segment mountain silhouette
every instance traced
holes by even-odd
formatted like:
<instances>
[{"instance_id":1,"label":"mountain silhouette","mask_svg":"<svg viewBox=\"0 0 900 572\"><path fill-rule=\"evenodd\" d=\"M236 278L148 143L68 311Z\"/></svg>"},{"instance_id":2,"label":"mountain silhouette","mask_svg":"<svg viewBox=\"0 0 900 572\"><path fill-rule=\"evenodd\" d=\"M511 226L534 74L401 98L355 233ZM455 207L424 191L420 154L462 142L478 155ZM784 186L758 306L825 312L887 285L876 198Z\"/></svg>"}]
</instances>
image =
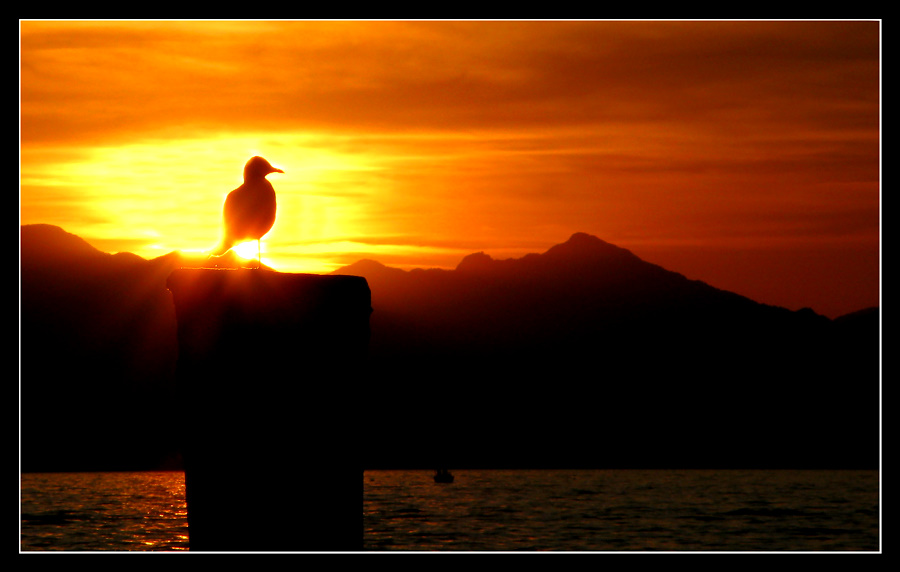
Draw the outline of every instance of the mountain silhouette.
<instances>
[{"instance_id":1,"label":"mountain silhouette","mask_svg":"<svg viewBox=\"0 0 900 572\"><path fill-rule=\"evenodd\" d=\"M453 270L398 270L365 260L336 271L367 278L373 295L371 362L376 383L367 398L399 445L388 444L376 457L388 459L393 448L448 456L446 463L523 466L531 464L654 467L872 466L877 458L878 315L875 309L835 322L808 309L794 311L759 303L643 261L628 251L581 232L562 244L518 259L496 260L481 252L469 255Z\"/></svg>"},{"instance_id":2,"label":"mountain silhouette","mask_svg":"<svg viewBox=\"0 0 900 572\"><path fill-rule=\"evenodd\" d=\"M334 272L366 277L377 299L377 312L372 323L384 328L385 337L375 342L386 351L406 353L410 346L427 353L463 352L467 355L527 355L532 361L547 353L559 368L557 351L581 350L599 354L611 348L645 354L650 350L672 353L666 349L688 344L723 342L719 352L740 344L755 344L780 337L784 327L812 333L828 328L832 321L809 310L797 312L766 305L647 263L628 251L579 232L564 243L520 259L494 260L483 252L469 255L453 270L419 269L406 272L364 260ZM727 331L732 338L721 341L721 333ZM415 329L404 338L401 328ZM777 324L779 328L773 331L764 329Z\"/></svg>"},{"instance_id":3,"label":"mountain silhouette","mask_svg":"<svg viewBox=\"0 0 900 572\"><path fill-rule=\"evenodd\" d=\"M52 225L27 225L20 228L20 300L21 450L22 468L29 470L85 470L162 467L178 456L179 395L174 380L177 351L175 315L165 281L173 269L184 266L249 264L230 253L210 263L205 255L171 253L149 261L130 253L107 254L98 250L79 237Z\"/></svg>"},{"instance_id":4,"label":"mountain silhouette","mask_svg":"<svg viewBox=\"0 0 900 572\"><path fill-rule=\"evenodd\" d=\"M423 269L404 271L365 259L335 272L366 277L373 294L368 376L346 390L366 402L366 467L828 467L874 467L879 459L879 313L874 308L832 321L807 309L796 312L759 303L643 261L628 251L581 232L542 253L500 261L480 252L469 255L453 270ZM174 375L177 353L174 311L165 280L175 267L209 265L205 258L172 253L148 261L131 254L104 254L77 237L49 224L21 226L20 419L23 470L92 470L166 467L178 453L181 396ZM216 264L243 263L223 256Z\"/></svg>"}]
</instances>

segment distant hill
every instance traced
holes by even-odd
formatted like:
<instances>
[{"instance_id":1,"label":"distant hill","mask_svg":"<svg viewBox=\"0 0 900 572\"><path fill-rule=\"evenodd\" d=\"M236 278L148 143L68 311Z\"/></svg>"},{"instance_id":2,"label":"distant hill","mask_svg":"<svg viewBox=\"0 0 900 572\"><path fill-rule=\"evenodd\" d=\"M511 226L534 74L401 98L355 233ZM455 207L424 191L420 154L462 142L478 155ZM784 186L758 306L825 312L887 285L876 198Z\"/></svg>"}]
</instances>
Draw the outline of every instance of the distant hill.
<instances>
[{"instance_id":1,"label":"distant hill","mask_svg":"<svg viewBox=\"0 0 900 572\"><path fill-rule=\"evenodd\" d=\"M366 466L615 467L875 466L878 448L878 310L831 320L806 309L798 312L764 305L645 262L628 251L581 232L564 243L520 259L496 260L481 252L468 256L453 270L401 270L362 260L337 272L366 277L372 291L370 375L364 380L339 380L340 364L334 364L336 379L366 404L360 436L368 451ZM55 226L21 226L21 451L24 470L167 467L177 455L181 409L174 374L177 356L174 313L165 281L172 268L209 264L174 252L149 261L131 254L109 255Z\"/></svg>"}]
</instances>

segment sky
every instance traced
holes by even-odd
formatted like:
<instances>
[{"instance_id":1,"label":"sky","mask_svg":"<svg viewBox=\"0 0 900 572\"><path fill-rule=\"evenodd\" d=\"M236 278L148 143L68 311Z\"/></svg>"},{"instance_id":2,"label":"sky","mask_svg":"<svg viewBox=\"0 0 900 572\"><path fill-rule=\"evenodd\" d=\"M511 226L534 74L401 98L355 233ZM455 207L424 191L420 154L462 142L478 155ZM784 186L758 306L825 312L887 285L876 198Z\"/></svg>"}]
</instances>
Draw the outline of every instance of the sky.
<instances>
[{"instance_id":1,"label":"sky","mask_svg":"<svg viewBox=\"0 0 900 572\"><path fill-rule=\"evenodd\" d=\"M20 224L46 223L60 226L106 252L132 252L148 259L174 251L203 252L218 243L224 195L241 184L244 162L258 154L285 171L268 176L278 196L278 219L261 244L263 261L279 271L326 273L366 257L398 268L454 268L468 253L484 252L499 260L544 251L579 231L589 233L668 269L765 303L796 309L807 307L831 317L880 304L881 170L881 22L868 21L20 21ZM255 242L239 251L255 258Z\"/></svg>"}]
</instances>

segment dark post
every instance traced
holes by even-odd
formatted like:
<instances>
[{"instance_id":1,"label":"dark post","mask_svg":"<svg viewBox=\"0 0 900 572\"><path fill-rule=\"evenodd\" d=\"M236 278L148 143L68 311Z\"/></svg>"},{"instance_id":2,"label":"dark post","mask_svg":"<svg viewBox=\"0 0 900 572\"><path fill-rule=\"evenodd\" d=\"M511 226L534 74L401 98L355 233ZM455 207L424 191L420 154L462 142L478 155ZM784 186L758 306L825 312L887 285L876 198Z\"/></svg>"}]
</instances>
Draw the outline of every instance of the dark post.
<instances>
[{"instance_id":1,"label":"dark post","mask_svg":"<svg viewBox=\"0 0 900 572\"><path fill-rule=\"evenodd\" d=\"M167 282L175 303L179 343L178 378L184 400L184 455L191 550L226 551L342 551L362 549L362 458L358 395L363 379L362 367L368 344L371 297L367 282L361 277L292 274L258 270L183 269L172 272Z\"/></svg>"}]
</instances>

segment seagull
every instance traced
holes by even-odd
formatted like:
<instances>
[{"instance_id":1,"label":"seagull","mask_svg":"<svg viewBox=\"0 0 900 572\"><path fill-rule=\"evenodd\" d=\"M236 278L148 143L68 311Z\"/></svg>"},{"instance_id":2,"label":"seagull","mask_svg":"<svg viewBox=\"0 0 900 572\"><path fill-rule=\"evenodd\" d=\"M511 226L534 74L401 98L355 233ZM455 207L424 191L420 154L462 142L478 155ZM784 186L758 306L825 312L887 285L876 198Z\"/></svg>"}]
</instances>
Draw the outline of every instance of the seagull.
<instances>
[{"instance_id":1,"label":"seagull","mask_svg":"<svg viewBox=\"0 0 900 572\"><path fill-rule=\"evenodd\" d=\"M272 185L265 177L272 172L283 173L284 171L274 167L264 158L255 155L246 163L243 173L243 184L228 194L224 203L223 216L223 236L219 245L211 251L210 256L222 256L236 244L250 240L258 240L258 269L261 261L260 240L274 225L276 214L276 195Z\"/></svg>"}]
</instances>

